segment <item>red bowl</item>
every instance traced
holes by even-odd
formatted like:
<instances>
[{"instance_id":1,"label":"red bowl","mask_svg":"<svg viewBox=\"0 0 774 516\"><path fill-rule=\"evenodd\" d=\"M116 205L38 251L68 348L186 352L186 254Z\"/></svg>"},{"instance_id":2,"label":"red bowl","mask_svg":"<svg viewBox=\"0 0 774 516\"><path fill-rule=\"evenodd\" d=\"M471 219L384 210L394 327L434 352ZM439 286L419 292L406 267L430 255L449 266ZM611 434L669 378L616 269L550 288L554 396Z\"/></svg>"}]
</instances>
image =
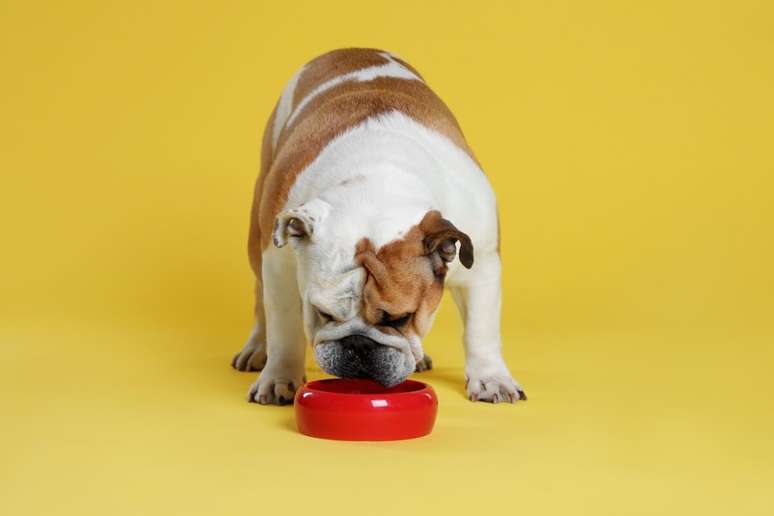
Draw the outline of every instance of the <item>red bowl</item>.
<instances>
[{"instance_id":1,"label":"red bowl","mask_svg":"<svg viewBox=\"0 0 774 516\"><path fill-rule=\"evenodd\" d=\"M421 382L409 380L388 389L373 381L364 379L325 379L308 382L297 391L294 404L298 429L303 434L320 438L340 440L376 441L410 439L427 435L432 431L437 411L437 398L432 387Z\"/></svg>"}]
</instances>

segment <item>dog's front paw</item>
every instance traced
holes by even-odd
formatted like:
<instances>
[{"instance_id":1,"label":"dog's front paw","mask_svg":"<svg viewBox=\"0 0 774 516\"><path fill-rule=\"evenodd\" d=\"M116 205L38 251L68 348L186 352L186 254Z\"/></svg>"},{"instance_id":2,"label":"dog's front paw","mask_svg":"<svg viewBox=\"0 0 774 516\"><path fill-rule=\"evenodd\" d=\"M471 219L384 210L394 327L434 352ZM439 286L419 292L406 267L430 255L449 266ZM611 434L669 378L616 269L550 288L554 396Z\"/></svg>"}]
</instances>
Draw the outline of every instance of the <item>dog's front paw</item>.
<instances>
[{"instance_id":1,"label":"dog's front paw","mask_svg":"<svg viewBox=\"0 0 774 516\"><path fill-rule=\"evenodd\" d=\"M505 402L515 403L517 401L522 400L526 401L527 397L521 385L515 380L511 376L507 369L503 366L492 370L468 370L466 373L466 387L468 398L472 401L482 401L494 403Z\"/></svg>"},{"instance_id":2,"label":"dog's front paw","mask_svg":"<svg viewBox=\"0 0 774 516\"><path fill-rule=\"evenodd\" d=\"M248 401L266 405L270 404L283 405L292 404L296 391L307 379L302 375L289 374L286 372L276 372L266 369L261 374L254 384L250 388L248 394Z\"/></svg>"}]
</instances>

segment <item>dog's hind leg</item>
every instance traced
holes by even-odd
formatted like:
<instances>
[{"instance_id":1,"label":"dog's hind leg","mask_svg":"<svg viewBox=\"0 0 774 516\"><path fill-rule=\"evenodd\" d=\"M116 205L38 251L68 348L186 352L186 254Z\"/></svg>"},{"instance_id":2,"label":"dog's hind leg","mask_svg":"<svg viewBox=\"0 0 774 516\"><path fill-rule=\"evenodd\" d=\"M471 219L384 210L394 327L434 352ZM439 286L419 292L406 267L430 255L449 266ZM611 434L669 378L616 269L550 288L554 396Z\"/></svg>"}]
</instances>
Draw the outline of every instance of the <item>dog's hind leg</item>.
<instances>
[{"instance_id":1,"label":"dog's hind leg","mask_svg":"<svg viewBox=\"0 0 774 516\"><path fill-rule=\"evenodd\" d=\"M259 220L260 206L264 182L271 166L273 155L272 134L277 106L274 110L268 120L264 133L261 149L261 170L255 184L248 237L248 253L250 264L255 276L255 323L250 336L240 352L235 355L231 362L232 367L240 371L257 371L262 370L267 360L266 331L266 321L263 292L262 261L261 234Z\"/></svg>"},{"instance_id":2,"label":"dog's hind leg","mask_svg":"<svg viewBox=\"0 0 774 516\"><path fill-rule=\"evenodd\" d=\"M262 370L267 360L266 343L266 325L263 301L263 291L261 278L257 278L255 282L255 322L251 334L241 350L233 358L231 364L233 368L242 371L258 371Z\"/></svg>"},{"instance_id":3,"label":"dog's hind leg","mask_svg":"<svg viewBox=\"0 0 774 516\"><path fill-rule=\"evenodd\" d=\"M415 372L421 372L433 369L432 368L432 360L429 355L425 354L422 359L417 362L416 365Z\"/></svg>"}]
</instances>

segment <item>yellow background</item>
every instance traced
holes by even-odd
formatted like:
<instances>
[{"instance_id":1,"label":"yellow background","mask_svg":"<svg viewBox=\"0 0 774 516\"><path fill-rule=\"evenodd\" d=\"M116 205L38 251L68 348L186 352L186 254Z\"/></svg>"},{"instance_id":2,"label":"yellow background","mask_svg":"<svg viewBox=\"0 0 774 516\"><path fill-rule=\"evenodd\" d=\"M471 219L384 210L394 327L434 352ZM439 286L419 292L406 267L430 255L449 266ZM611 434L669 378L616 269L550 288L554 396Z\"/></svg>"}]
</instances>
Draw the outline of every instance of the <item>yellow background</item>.
<instances>
[{"instance_id":1,"label":"yellow background","mask_svg":"<svg viewBox=\"0 0 774 516\"><path fill-rule=\"evenodd\" d=\"M771 514L774 479L772 393L774 278L774 9L770 2L393 2L1 2L0 7L0 222L2 226L0 336L0 514ZM416 441L372 444L317 441L295 433L291 408L250 406L243 398L255 375L234 373L227 364L246 338L251 322L251 277L244 249L260 131L285 82L297 67L319 53L340 46L376 46L394 51L416 66L457 115L500 198L505 269L504 354L531 398L517 406L473 404L464 400L459 322L447 300L426 345L438 369L422 376L439 392L441 410L434 434Z\"/></svg>"}]
</instances>

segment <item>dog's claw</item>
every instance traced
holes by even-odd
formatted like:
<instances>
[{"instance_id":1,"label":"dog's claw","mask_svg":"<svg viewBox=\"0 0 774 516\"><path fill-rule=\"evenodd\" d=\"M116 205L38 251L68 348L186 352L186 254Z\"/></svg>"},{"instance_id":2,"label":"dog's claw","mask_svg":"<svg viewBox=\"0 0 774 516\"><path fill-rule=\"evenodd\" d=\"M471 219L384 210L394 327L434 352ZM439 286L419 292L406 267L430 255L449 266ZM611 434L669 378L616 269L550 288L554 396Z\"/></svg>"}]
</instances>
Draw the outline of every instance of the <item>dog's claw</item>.
<instances>
[{"instance_id":1,"label":"dog's claw","mask_svg":"<svg viewBox=\"0 0 774 516\"><path fill-rule=\"evenodd\" d=\"M257 343L251 339L245 345L231 360L231 367L239 371L259 371L263 369L266 363L267 356L265 344Z\"/></svg>"},{"instance_id":2,"label":"dog's claw","mask_svg":"<svg viewBox=\"0 0 774 516\"><path fill-rule=\"evenodd\" d=\"M265 352L259 350L247 351L243 351L237 354L232 360L231 366L238 371L246 371L253 372L262 370L266 361Z\"/></svg>"},{"instance_id":3,"label":"dog's claw","mask_svg":"<svg viewBox=\"0 0 774 516\"><path fill-rule=\"evenodd\" d=\"M273 375L265 370L248 391L248 401L264 405L274 404L279 405L288 405L294 402L295 395L299 382L289 378L295 378L295 375L285 374ZM305 375L299 378L305 382Z\"/></svg>"},{"instance_id":4,"label":"dog's claw","mask_svg":"<svg viewBox=\"0 0 774 516\"><path fill-rule=\"evenodd\" d=\"M465 375L468 379L466 386L468 397L471 401L481 401L496 404L503 402L514 403L520 400L526 400L526 396L519 383L513 379L505 368L495 374L489 373L479 376L474 371L470 371Z\"/></svg>"}]
</instances>

